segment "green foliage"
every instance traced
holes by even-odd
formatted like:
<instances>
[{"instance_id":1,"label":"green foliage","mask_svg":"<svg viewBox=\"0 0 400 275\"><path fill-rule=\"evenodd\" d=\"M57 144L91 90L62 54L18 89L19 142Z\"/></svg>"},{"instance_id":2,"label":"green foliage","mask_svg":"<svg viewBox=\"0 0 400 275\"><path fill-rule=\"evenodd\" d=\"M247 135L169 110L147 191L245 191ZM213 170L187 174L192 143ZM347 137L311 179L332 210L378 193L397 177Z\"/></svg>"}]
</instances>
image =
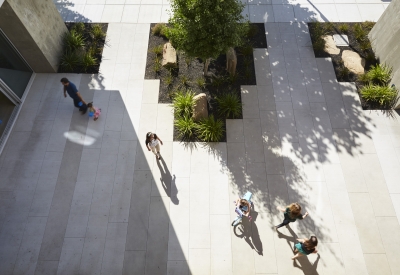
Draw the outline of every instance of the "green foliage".
<instances>
[{"instance_id":1,"label":"green foliage","mask_svg":"<svg viewBox=\"0 0 400 275\"><path fill-rule=\"evenodd\" d=\"M85 44L85 40L82 35L74 30L70 30L72 31L66 33L64 37L64 47L65 51L73 52L73 51L84 48Z\"/></svg>"},{"instance_id":2,"label":"green foliage","mask_svg":"<svg viewBox=\"0 0 400 275\"><path fill-rule=\"evenodd\" d=\"M199 88L204 89L206 86L206 82L204 78L202 77L200 77L196 79L196 84L197 84Z\"/></svg>"},{"instance_id":3,"label":"green foliage","mask_svg":"<svg viewBox=\"0 0 400 275\"><path fill-rule=\"evenodd\" d=\"M345 23L341 24L340 24L338 28L341 33L344 34L348 34L349 30L349 25Z\"/></svg>"},{"instance_id":4,"label":"green foliage","mask_svg":"<svg viewBox=\"0 0 400 275\"><path fill-rule=\"evenodd\" d=\"M218 109L219 115L220 115L226 118L232 118L232 119L241 117L240 116L242 111L242 105L240 97L236 94L232 93L226 93L216 99L218 103Z\"/></svg>"},{"instance_id":5,"label":"green foliage","mask_svg":"<svg viewBox=\"0 0 400 275\"><path fill-rule=\"evenodd\" d=\"M160 59L156 57L154 61L153 67L153 71L156 73L159 73L161 70L162 66L161 61Z\"/></svg>"},{"instance_id":6,"label":"green foliage","mask_svg":"<svg viewBox=\"0 0 400 275\"><path fill-rule=\"evenodd\" d=\"M151 31L153 35L160 36L164 36L165 38L165 32L167 28L166 24L162 23L158 23L153 27L152 26Z\"/></svg>"},{"instance_id":7,"label":"green foliage","mask_svg":"<svg viewBox=\"0 0 400 275\"><path fill-rule=\"evenodd\" d=\"M253 53L253 46L251 44L247 44L247 43L245 44L239 48L239 51L242 55L247 56L251 56Z\"/></svg>"},{"instance_id":8,"label":"green foliage","mask_svg":"<svg viewBox=\"0 0 400 275\"><path fill-rule=\"evenodd\" d=\"M320 38L313 42L313 47L314 51L319 52L320 52L324 51L326 42L321 36Z\"/></svg>"},{"instance_id":9,"label":"green foliage","mask_svg":"<svg viewBox=\"0 0 400 275\"><path fill-rule=\"evenodd\" d=\"M93 24L90 30L90 34L91 36L95 41L104 39L106 35L102 28L99 24Z\"/></svg>"},{"instance_id":10,"label":"green foliage","mask_svg":"<svg viewBox=\"0 0 400 275\"><path fill-rule=\"evenodd\" d=\"M229 74L227 77L228 82L232 84L234 84L239 78L239 74L237 73L233 74Z\"/></svg>"},{"instance_id":11,"label":"green foliage","mask_svg":"<svg viewBox=\"0 0 400 275\"><path fill-rule=\"evenodd\" d=\"M335 29L334 24L332 22L328 22L323 24L323 28L326 34L328 33L332 33Z\"/></svg>"},{"instance_id":12,"label":"green foliage","mask_svg":"<svg viewBox=\"0 0 400 275\"><path fill-rule=\"evenodd\" d=\"M369 31L374 27L375 23L375 22L370 21L366 21L361 23L364 29L367 29L365 30Z\"/></svg>"},{"instance_id":13,"label":"green foliage","mask_svg":"<svg viewBox=\"0 0 400 275\"><path fill-rule=\"evenodd\" d=\"M177 91L174 96L173 99L172 104L174 108L176 117L177 116L186 116L191 117L192 115L194 104L195 103L194 98L194 93L190 91L185 92L183 91Z\"/></svg>"},{"instance_id":14,"label":"green foliage","mask_svg":"<svg viewBox=\"0 0 400 275\"><path fill-rule=\"evenodd\" d=\"M201 58L202 60L206 60L210 58L216 58L221 54L225 53L229 47L234 47L239 46L243 43L243 39L248 31L249 25L243 18L242 13L244 6L240 1L234 0L226 0L222 1L210 0L193 1L183 0L174 0L171 4L171 11L173 15L169 21L170 27L165 31L175 49L184 51L188 56Z\"/></svg>"},{"instance_id":15,"label":"green foliage","mask_svg":"<svg viewBox=\"0 0 400 275\"><path fill-rule=\"evenodd\" d=\"M78 67L80 63L80 59L78 55L75 52L67 51L62 55L60 62L60 66L63 72L72 72Z\"/></svg>"},{"instance_id":16,"label":"green foliage","mask_svg":"<svg viewBox=\"0 0 400 275\"><path fill-rule=\"evenodd\" d=\"M167 87L168 87L172 84L173 80L173 77L171 73L169 74L164 78L164 82Z\"/></svg>"},{"instance_id":17,"label":"green foliage","mask_svg":"<svg viewBox=\"0 0 400 275\"><path fill-rule=\"evenodd\" d=\"M202 141L209 142L218 142L223 136L224 131L223 126L224 125L222 121L223 120L218 119L216 120L213 115L208 116L210 117L204 119L200 121L197 127L197 133L199 137Z\"/></svg>"},{"instance_id":18,"label":"green foliage","mask_svg":"<svg viewBox=\"0 0 400 275\"><path fill-rule=\"evenodd\" d=\"M323 38L323 36L327 34L327 32L326 28L323 27L322 23L321 23L317 21L317 22L312 23L310 27L311 27L313 31L312 34L313 32L312 38L311 36L314 51L319 52L320 52L324 51L325 47L325 41Z\"/></svg>"},{"instance_id":19,"label":"green foliage","mask_svg":"<svg viewBox=\"0 0 400 275\"><path fill-rule=\"evenodd\" d=\"M154 47L151 49L152 54L153 53L157 55L155 56L161 56L163 53L163 45L159 45Z\"/></svg>"},{"instance_id":20,"label":"green foliage","mask_svg":"<svg viewBox=\"0 0 400 275\"><path fill-rule=\"evenodd\" d=\"M391 79L392 70L393 69L385 65L377 64L376 66L372 65L368 72L363 77L364 82L367 82L372 84L381 85L388 85Z\"/></svg>"},{"instance_id":21,"label":"green foliage","mask_svg":"<svg viewBox=\"0 0 400 275\"><path fill-rule=\"evenodd\" d=\"M195 132L196 128L197 125L195 123L192 118L186 115L187 116L183 116L176 118L174 124L178 132L178 137L182 139L183 140L190 140L193 136Z\"/></svg>"},{"instance_id":22,"label":"green foliage","mask_svg":"<svg viewBox=\"0 0 400 275\"><path fill-rule=\"evenodd\" d=\"M360 49L364 52L366 52L371 49L371 44L369 40L370 39L365 39L367 40L363 40L359 42L360 46Z\"/></svg>"},{"instance_id":23,"label":"green foliage","mask_svg":"<svg viewBox=\"0 0 400 275\"><path fill-rule=\"evenodd\" d=\"M217 88L221 87L225 82L225 78L221 76L217 77L218 76L214 76L213 78L212 76L212 83L211 81L212 86L213 86Z\"/></svg>"},{"instance_id":24,"label":"green foliage","mask_svg":"<svg viewBox=\"0 0 400 275\"><path fill-rule=\"evenodd\" d=\"M88 53L84 53L81 58L81 65L84 72L87 72L87 70L89 67L97 65L97 60L96 58L92 56L90 52L86 52Z\"/></svg>"},{"instance_id":25,"label":"green foliage","mask_svg":"<svg viewBox=\"0 0 400 275\"><path fill-rule=\"evenodd\" d=\"M343 66L342 65L339 69L339 73L338 71L339 77L344 78L345 78L345 79L349 77L350 73L350 71L347 67Z\"/></svg>"},{"instance_id":26,"label":"green foliage","mask_svg":"<svg viewBox=\"0 0 400 275\"><path fill-rule=\"evenodd\" d=\"M80 34L83 35L85 31L85 26L83 22L78 22L80 23L76 23L73 27L72 30L76 31L75 32Z\"/></svg>"},{"instance_id":27,"label":"green foliage","mask_svg":"<svg viewBox=\"0 0 400 275\"><path fill-rule=\"evenodd\" d=\"M189 85L190 81L190 80L186 75L182 75L179 80L181 86L185 87Z\"/></svg>"},{"instance_id":28,"label":"green foliage","mask_svg":"<svg viewBox=\"0 0 400 275\"><path fill-rule=\"evenodd\" d=\"M353 29L355 37L358 42L360 42L364 40L368 39L367 36L367 32L362 26L360 23L358 23L354 25Z\"/></svg>"},{"instance_id":29,"label":"green foliage","mask_svg":"<svg viewBox=\"0 0 400 275\"><path fill-rule=\"evenodd\" d=\"M369 102L374 104L378 104L384 108L390 108L393 103L397 97L398 93L399 92L395 89L391 87L387 86L381 86L370 84L368 84L361 89L360 93L363 99Z\"/></svg>"}]
</instances>

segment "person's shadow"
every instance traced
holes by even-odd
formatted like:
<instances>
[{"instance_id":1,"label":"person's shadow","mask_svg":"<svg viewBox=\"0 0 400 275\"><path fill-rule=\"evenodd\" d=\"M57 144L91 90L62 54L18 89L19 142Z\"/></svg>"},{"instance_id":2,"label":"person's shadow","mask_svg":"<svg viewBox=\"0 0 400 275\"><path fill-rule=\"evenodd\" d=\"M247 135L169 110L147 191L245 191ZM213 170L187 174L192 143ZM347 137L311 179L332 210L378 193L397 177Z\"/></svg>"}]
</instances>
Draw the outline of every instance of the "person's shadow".
<instances>
[{"instance_id":1,"label":"person's shadow","mask_svg":"<svg viewBox=\"0 0 400 275\"><path fill-rule=\"evenodd\" d=\"M295 260L293 260L293 266L300 269L305 273L303 274L312 275L318 275L317 266L320 259L320 256L318 252L317 254L317 259L312 264L309 260L308 257L304 255L304 256L300 257ZM291 229L289 225L285 227L290 231L291 236L284 235L284 234L278 231L278 237L286 239L287 242L293 253L294 255L295 251L295 247L294 246L297 242L298 235ZM300 265L296 262L299 261Z\"/></svg>"},{"instance_id":2,"label":"person's shadow","mask_svg":"<svg viewBox=\"0 0 400 275\"><path fill-rule=\"evenodd\" d=\"M179 200L177 196L178 191L176 187L175 180L176 182L176 177L174 174L173 177L172 177L170 172L163 158L161 156L161 160L157 160L157 165L161 173L161 177L160 180L165 191L165 192L174 204L177 205L179 204Z\"/></svg>"},{"instance_id":3,"label":"person's shadow","mask_svg":"<svg viewBox=\"0 0 400 275\"><path fill-rule=\"evenodd\" d=\"M237 237L242 238L247 242L252 249L256 251L259 255L263 255L263 246L260 238L259 233L257 226L255 222L257 218L258 214L259 213L252 210L251 213L252 220L250 222L247 217L243 217L242 221L234 227L234 232Z\"/></svg>"}]
</instances>

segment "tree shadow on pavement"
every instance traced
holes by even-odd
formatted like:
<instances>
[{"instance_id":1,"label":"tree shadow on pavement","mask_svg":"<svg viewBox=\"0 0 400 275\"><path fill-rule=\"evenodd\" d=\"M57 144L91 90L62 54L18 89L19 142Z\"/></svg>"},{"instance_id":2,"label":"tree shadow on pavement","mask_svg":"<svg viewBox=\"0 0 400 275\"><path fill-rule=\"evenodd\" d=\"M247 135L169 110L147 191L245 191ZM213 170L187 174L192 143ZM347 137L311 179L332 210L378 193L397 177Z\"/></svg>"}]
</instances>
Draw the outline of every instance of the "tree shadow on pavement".
<instances>
[{"instance_id":1,"label":"tree shadow on pavement","mask_svg":"<svg viewBox=\"0 0 400 275\"><path fill-rule=\"evenodd\" d=\"M318 254L316 261L313 263L310 262L307 256L303 256L294 260L293 261L293 266L300 269L307 275L318 275L317 266L320 259L320 255ZM289 230L291 236L288 236L278 231L278 237L286 239L288 245L294 254L295 252L295 248L294 246L297 242L297 238L298 238L297 234L293 231L289 225L285 227Z\"/></svg>"}]
</instances>

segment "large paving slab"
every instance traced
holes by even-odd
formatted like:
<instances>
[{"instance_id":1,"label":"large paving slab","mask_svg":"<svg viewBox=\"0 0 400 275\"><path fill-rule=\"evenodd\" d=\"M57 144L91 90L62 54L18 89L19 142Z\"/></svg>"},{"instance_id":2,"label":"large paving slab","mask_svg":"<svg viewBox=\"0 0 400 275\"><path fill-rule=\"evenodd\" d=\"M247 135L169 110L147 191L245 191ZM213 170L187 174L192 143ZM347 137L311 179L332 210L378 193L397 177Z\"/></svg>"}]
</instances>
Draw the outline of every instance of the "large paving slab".
<instances>
[{"instance_id":1,"label":"large paving slab","mask_svg":"<svg viewBox=\"0 0 400 275\"><path fill-rule=\"evenodd\" d=\"M58 6L74 8L80 15L61 9L61 14L77 21L85 21L84 10L91 21L124 22L128 23L110 23L107 36L110 46L105 48L99 75L37 74L0 160L0 274L317 274L398 274L400 268L395 250L399 243L400 198L396 171L400 168L400 122L377 111L363 111L353 83L337 83L330 59L316 59L312 52L307 24L275 22L289 20L297 14L307 15L301 4L295 6L273 1L244 1L251 15L272 18L279 18L265 24L268 48L254 50L257 86L242 86L243 120L227 120L227 142L215 144L188 144L173 142L172 123L173 117L172 108L167 104L157 104L158 80L144 80L149 23L138 18L155 22L162 20L165 1L149 1L149 7L142 7L138 1L83 0L69 3L57 0ZM98 121L89 120L74 108L70 99L63 99L59 79L65 75L78 86L85 99L94 101L103 111ZM232 202L247 191L252 191L255 208L252 222L243 221L243 227L232 228L230 224L235 216ZM271 227L281 222L282 216L275 208L297 200L310 215L303 221L293 223L278 233ZM308 237L314 234L319 238L319 255L311 255L293 263L290 258L295 237ZM149 130L158 133L164 143L161 149L162 161L157 161L144 145L144 136Z\"/></svg>"}]
</instances>

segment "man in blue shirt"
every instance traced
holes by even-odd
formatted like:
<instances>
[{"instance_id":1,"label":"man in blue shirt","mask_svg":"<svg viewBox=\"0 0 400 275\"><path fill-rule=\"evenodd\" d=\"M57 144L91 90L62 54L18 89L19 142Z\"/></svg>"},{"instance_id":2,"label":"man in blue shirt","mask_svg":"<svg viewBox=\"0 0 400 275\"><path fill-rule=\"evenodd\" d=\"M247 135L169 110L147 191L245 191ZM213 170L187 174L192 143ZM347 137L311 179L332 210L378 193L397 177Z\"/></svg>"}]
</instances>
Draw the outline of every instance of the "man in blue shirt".
<instances>
[{"instance_id":1,"label":"man in blue shirt","mask_svg":"<svg viewBox=\"0 0 400 275\"><path fill-rule=\"evenodd\" d=\"M62 78L61 81L62 84L64 88L64 97L66 97L66 93L68 93L68 94L73 100L75 107L79 108L79 111L81 111L83 115L84 114L86 113L88 108L85 101L84 101L82 97L78 91L75 85L66 78Z\"/></svg>"}]
</instances>

